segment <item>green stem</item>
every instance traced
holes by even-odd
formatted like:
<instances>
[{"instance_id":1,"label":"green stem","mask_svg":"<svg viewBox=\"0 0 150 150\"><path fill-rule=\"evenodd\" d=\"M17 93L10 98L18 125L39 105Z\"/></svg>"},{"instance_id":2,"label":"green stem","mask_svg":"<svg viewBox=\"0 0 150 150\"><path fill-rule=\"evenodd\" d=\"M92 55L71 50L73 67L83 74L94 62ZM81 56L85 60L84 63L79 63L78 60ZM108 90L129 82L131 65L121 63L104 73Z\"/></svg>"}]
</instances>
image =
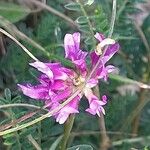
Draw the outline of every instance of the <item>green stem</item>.
<instances>
[{"instance_id":1,"label":"green stem","mask_svg":"<svg viewBox=\"0 0 150 150\"><path fill-rule=\"evenodd\" d=\"M82 4L81 0L76 0L77 2L80 6L82 12L85 17L86 17L88 26L89 26L90 32L91 37L93 37L92 40L94 48L96 44L94 37L94 33L92 25L89 19L88 15L85 10Z\"/></svg>"},{"instance_id":2,"label":"green stem","mask_svg":"<svg viewBox=\"0 0 150 150\"><path fill-rule=\"evenodd\" d=\"M75 117L74 113L73 115L70 116L66 122L64 128L64 134L61 142L59 148L59 150L66 150L67 146L67 143L70 135L71 129L72 129Z\"/></svg>"}]
</instances>

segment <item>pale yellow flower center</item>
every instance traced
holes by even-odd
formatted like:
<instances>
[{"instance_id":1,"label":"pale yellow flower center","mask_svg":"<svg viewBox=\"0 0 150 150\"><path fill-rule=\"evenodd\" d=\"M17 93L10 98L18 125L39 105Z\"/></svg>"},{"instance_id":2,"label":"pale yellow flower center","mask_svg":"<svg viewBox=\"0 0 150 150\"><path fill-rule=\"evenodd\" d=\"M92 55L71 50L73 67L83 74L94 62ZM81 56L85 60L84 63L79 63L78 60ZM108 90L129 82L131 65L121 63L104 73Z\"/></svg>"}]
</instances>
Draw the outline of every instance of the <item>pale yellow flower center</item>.
<instances>
[{"instance_id":1,"label":"pale yellow flower center","mask_svg":"<svg viewBox=\"0 0 150 150\"><path fill-rule=\"evenodd\" d=\"M83 83L84 83L85 80L86 79L81 76L78 77L74 79L73 80L74 85L77 86Z\"/></svg>"}]
</instances>

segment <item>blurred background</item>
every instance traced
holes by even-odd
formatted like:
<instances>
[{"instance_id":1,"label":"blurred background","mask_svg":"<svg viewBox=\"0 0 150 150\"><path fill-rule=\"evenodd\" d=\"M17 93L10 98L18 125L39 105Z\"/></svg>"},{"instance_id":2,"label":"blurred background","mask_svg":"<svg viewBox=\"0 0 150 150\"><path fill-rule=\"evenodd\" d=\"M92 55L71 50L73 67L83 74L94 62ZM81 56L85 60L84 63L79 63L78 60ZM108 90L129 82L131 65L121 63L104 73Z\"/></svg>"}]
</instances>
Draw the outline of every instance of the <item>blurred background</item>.
<instances>
[{"instance_id":1,"label":"blurred background","mask_svg":"<svg viewBox=\"0 0 150 150\"><path fill-rule=\"evenodd\" d=\"M100 93L108 95L109 101L105 107L106 111L105 120L107 135L109 138L110 149L115 150L150 150L150 90L146 85L150 84L150 0L117 0L117 11L115 25L112 37L120 43L120 52L109 62L118 67L119 75L111 75L108 82L100 82ZM33 53L37 58L44 62L48 61L55 62L59 61L66 66L71 67L69 63L64 59L63 38L66 33L81 32L82 36L81 47L88 51L93 50L96 44L93 34L97 32L101 32L107 36L109 31L112 12L112 0L79 0L75 1L65 0L15 0L0 0L0 27L4 29L19 41ZM0 33L0 125L8 124L14 121L13 127L20 120L16 120L30 111L31 113L33 109L22 107L12 107L3 108L2 105L17 103L26 103L38 106L44 106L41 102L30 99L24 96L18 91L17 83L24 83L26 82L35 83L37 72L27 64L33 61L19 46L7 37ZM0 137L0 150L10 149L11 150L30 150L38 149L34 144L35 141L44 150L52 150L53 144L58 142L58 138L63 132L63 126L56 123L53 118L48 118L35 125L17 132ZM99 149L102 139L102 133L99 128L99 119L88 114L84 111L87 105L86 101L80 103L80 113L76 116L68 147L83 144L90 145L95 149ZM32 120L41 115L38 113L27 120ZM87 146L87 150L92 148Z\"/></svg>"}]
</instances>

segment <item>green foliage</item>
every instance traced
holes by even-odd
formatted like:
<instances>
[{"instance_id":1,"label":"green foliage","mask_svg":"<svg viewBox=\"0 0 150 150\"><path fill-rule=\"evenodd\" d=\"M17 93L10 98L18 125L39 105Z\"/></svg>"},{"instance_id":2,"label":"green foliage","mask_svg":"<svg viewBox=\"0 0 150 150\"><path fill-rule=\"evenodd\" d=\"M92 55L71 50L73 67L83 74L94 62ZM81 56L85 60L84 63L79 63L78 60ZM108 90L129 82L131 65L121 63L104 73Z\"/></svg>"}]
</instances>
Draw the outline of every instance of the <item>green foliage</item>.
<instances>
[{"instance_id":1,"label":"green foliage","mask_svg":"<svg viewBox=\"0 0 150 150\"><path fill-rule=\"evenodd\" d=\"M104 94L108 95L108 103L105 107L106 111L105 120L106 124L106 128L112 141L119 140L132 137L127 133L131 133L132 129L132 113L136 108L138 101L140 98L141 90L132 92L135 89L129 89L123 96L118 90L123 84L139 86L141 82L149 83L150 79L149 60L148 61L149 52L147 51L143 41L133 22L131 15L139 13L139 9L135 8L136 4L144 3L143 0L121 0L117 2L117 14L113 36L120 43L121 47L119 54L112 59L111 63L118 67L120 71L119 75L110 75L109 84L100 81L100 95ZM31 15L26 18L30 11L29 9L21 5L4 2L0 3L0 15L12 22L17 26L19 30L38 43L45 49L45 52L41 51L25 40L20 41L40 60L45 62L49 60L56 62L61 61L66 66L72 67L72 63L64 58L63 38L66 33L72 33L78 30L68 24L69 23L50 12L42 11ZM96 41L92 36L97 32L102 32L107 36L110 25L112 5L112 0L103 1L105 0L88 0L72 2L56 0L57 1L48 1L48 5L56 9L61 13L63 13L68 17L73 19L78 26L81 33L81 47L89 51L95 49ZM24 82L26 81L34 83L36 80L37 73L33 68L29 68L28 63L33 61L14 43L3 36L3 40L6 50L6 55L0 58L0 106L8 104L23 103L32 104L38 106L43 106L43 104L38 101L32 100L24 96L21 97L16 85L16 83ZM21 149L33 150L35 148L28 139L29 135L32 137L43 150L47 149L54 150L60 142L64 127L56 123L53 118L48 118L30 127L14 133L3 136L3 144L11 150L19 149L21 143ZM86 150L98 149L100 142L100 134L98 121L98 117L94 117L88 114L84 111L88 106L87 102L80 101L80 113L76 115L76 117L72 133L69 140L68 150L81 149L81 150L88 149ZM11 108L4 108L0 110L0 125L8 124L12 122L34 110L22 107L15 107ZM150 127L149 114L149 103L141 111L141 116L139 124L139 132L138 136L149 136ZM117 150L125 150L130 149L133 147L143 147L149 144L147 141L144 145L142 141L134 143L125 143L112 147ZM149 46L150 44L150 14L144 21L141 28L145 35ZM16 124L20 125L30 121L44 114L44 112L40 111L34 116L23 122ZM143 100L149 100L149 91L145 92ZM148 150L150 148L146 146L144 150ZM130 115L129 122L127 119ZM138 111L134 114L138 115ZM126 91L125 87L123 90Z\"/></svg>"},{"instance_id":2,"label":"green foliage","mask_svg":"<svg viewBox=\"0 0 150 150\"><path fill-rule=\"evenodd\" d=\"M23 19L31 12L30 9L27 8L20 5L14 4L15 3L2 2L1 0L0 5L0 15L6 18L10 21L13 22L17 22Z\"/></svg>"}]
</instances>

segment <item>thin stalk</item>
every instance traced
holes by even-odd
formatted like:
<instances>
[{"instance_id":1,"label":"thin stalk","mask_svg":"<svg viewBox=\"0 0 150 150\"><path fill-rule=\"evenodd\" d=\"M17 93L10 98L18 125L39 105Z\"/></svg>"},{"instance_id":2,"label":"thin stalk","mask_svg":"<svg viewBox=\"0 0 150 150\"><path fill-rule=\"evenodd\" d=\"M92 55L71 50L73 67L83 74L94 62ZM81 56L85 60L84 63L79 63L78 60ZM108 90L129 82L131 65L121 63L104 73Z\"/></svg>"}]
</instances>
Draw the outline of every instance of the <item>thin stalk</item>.
<instances>
[{"instance_id":1,"label":"thin stalk","mask_svg":"<svg viewBox=\"0 0 150 150\"><path fill-rule=\"evenodd\" d=\"M111 38L114 28L115 21L116 15L116 0L113 0L112 14L110 26L108 37ZM100 57L97 62L95 66L93 68L86 80L87 81L90 79L95 72L99 66L101 62L101 57L104 55L100 56ZM105 47L104 51L103 55L107 49L107 47Z\"/></svg>"},{"instance_id":2,"label":"thin stalk","mask_svg":"<svg viewBox=\"0 0 150 150\"><path fill-rule=\"evenodd\" d=\"M135 118L139 113L140 115L140 113L144 107L149 101L150 100L146 100L142 101L142 103L139 103L137 107L133 110L127 118L123 123L123 125L120 130L121 131L128 127L128 125L132 122L133 118ZM115 137L115 139L116 139L116 138Z\"/></svg>"},{"instance_id":3,"label":"thin stalk","mask_svg":"<svg viewBox=\"0 0 150 150\"><path fill-rule=\"evenodd\" d=\"M74 113L73 115L70 115L70 116L67 120L64 126L64 134L59 147L58 146L59 150L66 150L67 148L67 144L70 134L70 133L72 129L75 117Z\"/></svg>"},{"instance_id":4,"label":"thin stalk","mask_svg":"<svg viewBox=\"0 0 150 150\"><path fill-rule=\"evenodd\" d=\"M124 143L132 144L135 143L144 143L144 141L148 141L147 142L149 141L150 143L150 136L147 136L145 137L130 138L117 141L115 141L111 144L114 146L118 146L123 144Z\"/></svg>"},{"instance_id":5,"label":"thin stalk","mask_svg":"<svg viewBox=\"0 0 150 150\"><path fill-rule=\"evenodd\" d=\"M112 13L111 21L110 25L109 34L108 32L108 37L111 38L113 33L115 23L116 15L116 0L113 0Z\"/></svg>"},{"instance_id":6,"label":"thin stalk","mask_svg":"<svg viewBox=\"0 0 150 150\"><path fill-rule=\"evenodd\" d=\"M147 52L148 64L150 64L150 47L147 39L146 38L146 37L140 26L138 25L139 24L135 22L137 21L134 21L134 25L143 43ZM150 76L150 65L148 65L148 79Z\"/></svg>"},{"instance_id":7,"label":"thin stalk","mask_svg":"<svg viewBox=\"0 0 150 150\"><path fill-rule=\"evenodd\" d=\"M81 0L76 0L77 2L80 6L82 12L85 17L86 17L87 21L90 31L91 36L94 37L94 33L92 25L89 19L88 15L85 10L82 4ZM93 37L93 41L94 47L96 43Z\"/></svg>"},{"instance_id":8,"label":"thin stalk","mask_svg":"<svg viewBox=\"0 0 150 150\"><path fill-rule=\"evenodd\" d=\"M1 34L2 33L11 39L15 42L17 43L15 44L17 44L30 56L33 60L38 61L38 59L25 47L15 38L10 34L1 28L0 29Z\"/></svg>"},{"instance_id":9,"label":"thin stalk","mask_svg":"<svg viewBox=\"0 0 150 150\"><path fill-rule=\"evenodd\" d=\"M110 146L110 140L107 134L106 128L105 125L105 121L104 116L102 113L100 114L101 116L99 119L99 124L101 135L100 133L101 139L100 146L100 150L107 150ZM100 98L99 88L97 85L94 89L94 92L96 96Z\"/></svg>"},{"instance_id":10,"label":"thin stalk","mask_svg":"<svg viewBox=\"0 0 150 150\"><path fill-rule=\"evenodd\" d=\"M2 56L6 54L6 50L4 44L3 36L0 32L0 55L2 55Z\"/></svg>"},{"instance_id":11,"label":"thin stalk","mask_svg":"<svg viewBox=\"0 0 150 150\"><path fill-rule=\"evenodd\" d=\"M8 104L2 105L1 104L0 109L8 108L12 107L10 108L15 107L24 107L34 109L41 109L41 107L29 104L25 104L21 103L22 104L16 103L12 104ZM45 109L44 109L42 110L47 110Z\"/></svg>"},{"instance_id":12,"label":"thin stalk","mask_svg":"<svg viewBox=\"0 0 150 150\"><path fill-rule=\"evenodd\" d=\"M36 5L41 8L46 10L52 13L57 16L58 16L67 22L71 25L76 28L78 28L78 25L70 18L64 14L56 10L50 6L46 5L46 4L36 0L27 0L30 2Z\"/></svg>"},{"instance_id":13,"label":"thin stalk","mask_svg":"<svg viewBox=\"0 0 150 150\"><path fill-rule=\"evenodd\" d=\"M33 40L28 37L23 33L18 30L16 26L15 26L10 22L6 19L0 16L0 25L12 35L17 38L26 42L30 45L31 45L42 52L44 52L42 53L50 59L53 60L58 60L62 62L67 66L72 67L72 65L71 61L67 60L66 59L54 54L52 54L49 52L47 51L50 49L46 48L45 48L40 45Z\"/></svg>"},{"instance_id":14,"label":"thin stalk","mask_svg":"<svg viewBox=\"0 0 150 150\"><path fill-rule=\"evenodd\" d=\"M29 140L36 150L43 150L41 148L34 138L33 138L31 134L27 136L28 140Z\"/></svg>"},{"instance_id":15,"label":"thin stalk","mask_svg":"<svg viewBox=\"0 0 150 150\"><path fill-rule=\"evenodd\" d=\"M139 113L139 115L138 113L134 119L133 117L132 126L132 130L133 136L131 137L136 137L133 135L136 135L137 137L138 131L140 120L141 113ZM141 105L145 100L145 92L147 92L143 89L141 89L139 95L140 93L138 101L139 104L137 105Z\"/></svg>"},{"instance_id":16,"label":"thin stalk","mask_svg":"<svg viewBox=\"0 0 150 150\"><path fill-rule=\"evenodd\" d=\"M104 117L102 113L101 112L101 117L99 119L100 130L104 133L101 135L101 139L102 141L100 145L100 149L103 150L107 150L110 146L110 140L107 134L106 130ZM113 33L115 21L116 15L116 0L113 0L112 13L111 21L110 26L110 27L108 36L110 39ZM98 61L89 75L86 81L88 81L95 72L98 67L99 66L101 62L101 57L102 57L101 55ZM97 86L96 85L95 92L98 97L100 97L99 91L99 87ZM105 47L104 52L104 54L107 49L107 47Z\"/></svg>"},{"instance_id":17,"label":"thin stalk","mask_svg":"<svg viewBox=\"0 0 150 150\"><path fill-rule=\"evenodd\" d=\"M37 118L32 121L31 121L27 123L25 123L21 125L19 125L13 128L3 131L0 132L0 136L8 134L13 132L18 131L25 128L35 124L47 118L48 117L52 116L53 114L57 112L70 102L71 100L79 94L80 94L83 89L85 85L83 85L78 88L76 90L68 99L59 106L45 114L40 117Z\"/></svg>"}]
</instances>

